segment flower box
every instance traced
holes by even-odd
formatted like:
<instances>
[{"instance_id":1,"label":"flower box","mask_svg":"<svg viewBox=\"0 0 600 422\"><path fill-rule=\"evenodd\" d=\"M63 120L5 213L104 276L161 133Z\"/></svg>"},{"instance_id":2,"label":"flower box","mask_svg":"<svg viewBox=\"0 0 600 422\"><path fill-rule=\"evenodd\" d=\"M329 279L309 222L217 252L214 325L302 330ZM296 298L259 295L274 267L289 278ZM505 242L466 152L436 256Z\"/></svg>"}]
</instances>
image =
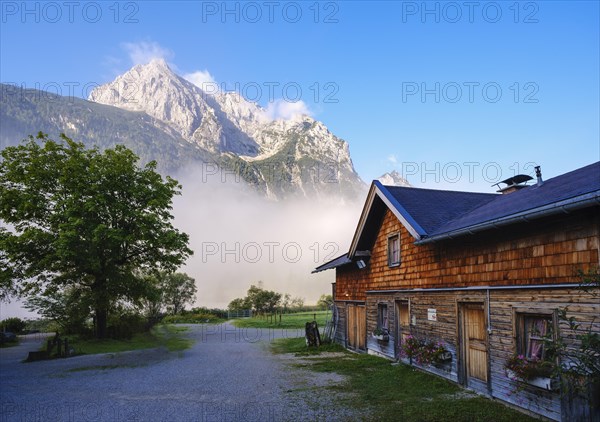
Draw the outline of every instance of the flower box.
<instances>
[{"instance_id":1,"label":"flower box","mask_svg":"<svg viewBox=\"0 0 600 422\"><path fill-rule=\"evenodd\" d=\"M386 342L389 341L389 334L384 331L380 330L377 330L372 333L372 337L377 340Z\"/></svg>"},{"instance_id":2,"label":"flower box","mask_svg":"<svg viewBox=\"0 0 600 422\"><path fill-rule=\"evenodd\" d=\"M378 335L374 334L373 333L372 337L377 340L380 341L389 341L389 335L385 334Z\"/></svg>"},{"instance_id":3,"label":"flower box","mask_svg":"<svg viewBox=\"0 0 600 422\"><path fill-rule=\"evenodd\" d=\"M452 353L448 351L444 351L437 357L436 361L439 363L443 363L448 362L452 360Z\"/></svg>"},{"instance_id":4,"label":"flower box","mask_svg":"<svg viewBox=\"0 0 600 422\"><path fill-rule=\"evenodd\" d=\"M557 384L555 379L550 377L545 377L541 376L533 377L526 379L519 378L514 372L509 369L506 369L506 373L509 379L534 386L545 390L552 391L557 389Z\"/></svg>"}]
</instances>

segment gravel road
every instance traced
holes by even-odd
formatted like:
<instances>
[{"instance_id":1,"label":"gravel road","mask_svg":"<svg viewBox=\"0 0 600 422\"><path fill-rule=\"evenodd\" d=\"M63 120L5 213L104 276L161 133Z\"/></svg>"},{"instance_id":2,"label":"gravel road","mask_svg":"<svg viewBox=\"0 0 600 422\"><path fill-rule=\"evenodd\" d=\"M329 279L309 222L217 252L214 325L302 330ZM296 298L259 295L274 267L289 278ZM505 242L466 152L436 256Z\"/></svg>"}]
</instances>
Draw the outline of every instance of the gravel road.
<instances>
[{"instance_id":1,"label":"gravel road","mask_svg":"<svg viewBox=\"0 0 600 422\"><path fill-rule=\"evenodd\" d=\"M227 323L219 325L191 325L186 335L196 341L191 348L179 353L156 349L97 355L87 355L41 362L21 363L28 351L37 349L43 340L36 336L25 338L18 347L0 349L0 421L271 421L340 421L369 419L339 405L339 399L343 393L333 393L323 387L344 381L339 375L318 373L292 365L298 360L288 355L273 355L267 350L273 338L303 334L295 330L284 332L280 330L238 329Z\"/></svg>"}]
</instances>

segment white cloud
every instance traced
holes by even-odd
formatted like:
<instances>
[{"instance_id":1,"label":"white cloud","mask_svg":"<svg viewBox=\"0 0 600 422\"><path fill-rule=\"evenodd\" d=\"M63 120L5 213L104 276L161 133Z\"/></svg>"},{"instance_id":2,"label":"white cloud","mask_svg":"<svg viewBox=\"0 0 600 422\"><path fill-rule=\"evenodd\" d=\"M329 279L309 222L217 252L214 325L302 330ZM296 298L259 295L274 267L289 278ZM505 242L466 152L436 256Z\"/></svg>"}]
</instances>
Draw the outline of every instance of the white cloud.
<instances>
[{"instance_id":1,"label":"white cloud","mask_svg":"<svg viewBox=\"0 0 600 422\"><path fill-rule=\"evenodd\" d=\"M207 70L202 71L198 71L182 75L184 78L195 85L200 88L204 91L208 93L215 93L219 91L218 84L212 75Z\"/></svg>"},{"instance_id":2,"label":"white cloud","mask_svg":"<svg viewBox=\"0 0 600 422\"><path fill-rule=\"evenodd\" d=\"M302 101L291 102L278 99L269 103L265 111L268 118L272 120L291 120L304 115L312 116L312 114L307 105Z\"/></svg>"},{"instance_id":3,"label":"white cloud","mask_svg":"<svg viewBox=\"0 0 600 422\"><path fill-rule=\"evenodd\" d=\"M388 156L387 159L390 163L396 165L398 161L397 162L397 157L393 154L392 154Z\"/></svg>"},{"instance_id":4,"label":"white cloud","mask_svg":"<svg viewBox=\"0 0 600 422\"><path fill-rule=\"evenodd\" d=\"M161 46L157 42L140 41L142 42L133 43L127 42L122 44L123 49L127 52L133 65L144 64L148 63L154 59L163 59L166 61L171 59L174 57L174 53L170 50Z\"/></svg>"}]
</instances>

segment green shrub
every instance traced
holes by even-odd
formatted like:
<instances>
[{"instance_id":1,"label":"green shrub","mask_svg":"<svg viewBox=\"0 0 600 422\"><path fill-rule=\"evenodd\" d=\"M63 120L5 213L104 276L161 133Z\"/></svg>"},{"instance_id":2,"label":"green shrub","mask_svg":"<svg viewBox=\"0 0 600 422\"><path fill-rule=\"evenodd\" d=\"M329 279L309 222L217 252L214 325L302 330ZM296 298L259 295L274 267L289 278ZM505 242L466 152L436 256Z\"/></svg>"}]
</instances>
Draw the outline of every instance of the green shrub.
<instances>
[{"instance_id":1,"label":"green shrub","mask_svg":"<svg viewBox=\"0 0 600 422\"><path fill-rule=\"evenodd\" d=\"M0 331L6 331L11 332L16 334L20 334L25 328L27 324L27 322L17 317L11 317L13 318L8 318L4 320L0 321Z\"/></svg>"},{"instance_id":2,"label":"green shrub","mask_svg":"<svg viewBox=\"0 0 600 422\"><path fill-rule=\"evenodd\" d=\"M131 339L134 334L145 332L151 328L146 318L139 314L135 313L124 313L120 314L114 314L109 317L109 322L107 327L108 337L115 339Z\"/></svg>"},{"instance_id":3,"label":"green shrub","mask_svg":"<svg viewBox=\"0 0 600 422\"><path fill-rule=\"evenodd\" d=\"M31 332L40 332L47 333L60 331L60 326L57 322L44 318L38 318L40 319L28 320L26 321L27 325L25 330Z\"/></svg>"},{"instance_id":4,"label":"green shrub","mask_svg":"<svg viewBox=\"0 0 600 422\"><path fill-rule=\"evenodd\" d=\"M207 313L198 313L190 314L192 313L187 313L183 315L169 315L163 318L162 323L167 324L177 324L186 323L190 324L203 323L208 323L218 321L219 317L213 314Z\"/></svg>"}]
</instances>

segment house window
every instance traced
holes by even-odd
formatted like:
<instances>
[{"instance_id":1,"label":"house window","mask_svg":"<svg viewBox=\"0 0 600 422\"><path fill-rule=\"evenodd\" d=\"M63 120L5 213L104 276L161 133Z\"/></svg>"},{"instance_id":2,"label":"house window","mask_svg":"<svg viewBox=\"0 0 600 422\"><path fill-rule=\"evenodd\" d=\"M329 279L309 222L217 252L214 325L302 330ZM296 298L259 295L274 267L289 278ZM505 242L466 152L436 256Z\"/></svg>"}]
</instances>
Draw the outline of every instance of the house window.
<instances>
[{"instance_id":1,"label":"house window","mask_svg":"<svg viewBox=\"0 0 600 422\"><path fill-rule=\"evenodd\" d=\"M548 359L546 341L552 336L553 330L553 321L551 315L543 315L519 314L518 341L518 353L524 355L527 359L536 360L544 360Z\"/></svg>"},{"instance_id":2,"label":"house window","mask_svg":"<svg viewBox=\"0 0 600 422\"><path fill-rule=\"evenodd\" d=\"M398 266L400 263L400 239L399 234L395 234L388 238L388 264L390 267L394 266Z\"/></svg>"},{"instance_id":3,"label":"house window","mask_svg":"<svg viewBox=\"0 0 600 422\"><path fill-rule=\"evenodd\" d=\"M387 304L379 304L378 306L377 323L377 328L384 330L388 330L389 328L388 317L388 308Z\"/></svg>"}]
</instances>

